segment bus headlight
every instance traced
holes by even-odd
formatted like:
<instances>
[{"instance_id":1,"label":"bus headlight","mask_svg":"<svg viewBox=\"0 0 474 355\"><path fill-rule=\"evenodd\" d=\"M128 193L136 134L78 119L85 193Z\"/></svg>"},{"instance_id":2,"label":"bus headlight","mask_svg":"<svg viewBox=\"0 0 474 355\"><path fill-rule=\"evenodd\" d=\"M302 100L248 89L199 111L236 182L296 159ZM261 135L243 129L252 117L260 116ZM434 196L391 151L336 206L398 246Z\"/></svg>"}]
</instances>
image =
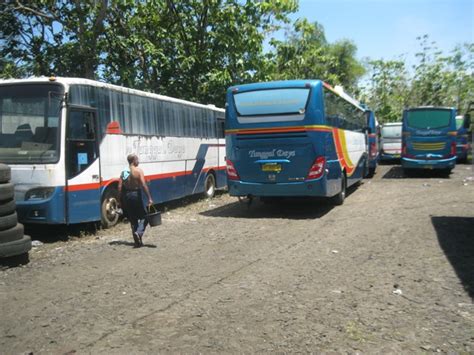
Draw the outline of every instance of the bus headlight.
<instances>
[{"instance_id":1,"label":"bus headlight","mask_svg":"<svg viewBox=\"0 0 474 355\"><path fill-rule=\"evenodd\" d=\"M25 201L32 200L38 200L47 199L52 196L53 193L55 189L54 187L37 187L39 188L34 188L27 191L25 195Z\"/></svg>"}]
</instances>

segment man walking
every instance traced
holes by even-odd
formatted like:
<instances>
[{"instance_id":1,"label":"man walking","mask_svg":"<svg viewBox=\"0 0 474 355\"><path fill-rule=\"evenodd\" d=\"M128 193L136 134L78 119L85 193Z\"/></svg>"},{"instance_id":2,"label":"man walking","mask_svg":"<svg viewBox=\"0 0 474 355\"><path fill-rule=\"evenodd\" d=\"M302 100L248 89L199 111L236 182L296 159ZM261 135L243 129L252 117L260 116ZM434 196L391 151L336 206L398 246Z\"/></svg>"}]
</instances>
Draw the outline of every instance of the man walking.
<instances>
[{"instance_id":1,"label":"man walking","mask_svg":"<svg viewBox=\"0 0 474 355\"><path fill-rule=\"evenodd\" d=\"M125 214L130 221L135 247L139 247L143 246L142 238L148 223L145 217L146 213L143 203L142 196L142 189L144 190L148 198L148 206L152 206L153 202L152 198L145 180L143 170L138 167L139 163L138 156L134 154L129 154L127 158L129 165L129 170L125 170L122 172L119 180L118 189L119 194L123 203L123 209Z\"/></svg>"}]
</instances>

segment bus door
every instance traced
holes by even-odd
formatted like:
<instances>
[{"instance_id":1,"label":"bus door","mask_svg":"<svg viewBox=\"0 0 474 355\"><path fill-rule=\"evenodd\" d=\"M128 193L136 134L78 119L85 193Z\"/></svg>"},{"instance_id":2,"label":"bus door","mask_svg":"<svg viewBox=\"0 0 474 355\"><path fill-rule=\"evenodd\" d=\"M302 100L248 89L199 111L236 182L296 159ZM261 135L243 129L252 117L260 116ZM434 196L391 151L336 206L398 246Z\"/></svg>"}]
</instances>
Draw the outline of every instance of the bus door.
<instances>
[{"instance_id":1,"label":"bus door","mask_svg":"<svg viewBox=\"0 0 474 355\"><path fill-rule=\"evenodd\" d=\"M67 223L79 223L100 220L100 210L101 200L100 189L101 185L100 180L100 169L96 112L93 108L74 106L69 106L69 110L67 119L66 134L66 189L67 193L66 200L66 207Z\"/></svg>"}]
</instances>

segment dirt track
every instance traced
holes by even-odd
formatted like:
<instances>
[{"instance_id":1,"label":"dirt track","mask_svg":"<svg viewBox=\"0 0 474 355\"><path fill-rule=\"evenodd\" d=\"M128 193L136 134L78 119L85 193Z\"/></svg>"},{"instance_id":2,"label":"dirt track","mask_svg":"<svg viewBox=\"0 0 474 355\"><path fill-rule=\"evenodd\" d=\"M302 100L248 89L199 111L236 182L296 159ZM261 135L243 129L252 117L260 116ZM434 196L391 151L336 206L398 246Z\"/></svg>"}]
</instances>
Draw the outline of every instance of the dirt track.
<instances>
[{"instance_id":1,"label":"dirt track","mask_svg":"<svg viewBox=\"0 0 474 355\"><path fill-rule=\"evenodd\" d=\"M474 189L472 166L459 165L449 179L430 174L405 179L398 166L381 166L373 180L366 180L349 195L343 206L335 207L316 201L288 201L276 205L253 204L249 208L224 193L210 202L202 200L174 207L164 214L162 227L147 230L146 248L134 249L127 224L64 242L53 236L31 252L31 262L27 266L0 270L0 352L4 354L25 353L68 353L222 352L388 352L474 352Z\"/></svg>"}]
</instances>

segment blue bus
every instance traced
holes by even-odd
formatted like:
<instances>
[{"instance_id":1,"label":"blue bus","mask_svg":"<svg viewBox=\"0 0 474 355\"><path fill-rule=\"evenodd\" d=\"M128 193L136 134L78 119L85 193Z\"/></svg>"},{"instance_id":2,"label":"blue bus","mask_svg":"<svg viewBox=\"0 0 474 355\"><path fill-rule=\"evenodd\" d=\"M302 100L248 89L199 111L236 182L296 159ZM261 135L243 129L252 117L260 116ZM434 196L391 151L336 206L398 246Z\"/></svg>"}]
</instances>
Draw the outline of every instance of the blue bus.
<instances>
[{"instance_id":1,"label":"blue bus","mask_svg":"<svg viewBox=\"0 0 474 355\"><path fill-rule=\"evenodd\" d=\"M227 92L226 115L226 157L229 195L240 197L259 197L312 196L333 197L334 204L342 204L346 194L346 188L358 182L366 175L368 170L367 129L367 118L365 110L355 100L351 100L341 89L337 89L320 80L295 80L248 84L231 87Z\"/></svg>"},{"instance_id":2,"label":"blue bus","mask_svg":"<svg viewBox=\"0 0 474 355\"><path fill-rule=\"evenodd\" d=\"M369 166L369 176L374 176L375 172L378 165L380 148L379 139L380 141L380 128L377 120L373 111L368 109L366 112L367 116L368 141Z\"/></svg>"},{"instance_id":3,"label":"blue bus","mask_svg":"<svg viewBox=\"0 0 474 355\"><path fill-rule=\"evenodd\" d=\"M470 150L469 135L468 131L469 125L466 121L469 116L461 115L456 116L456 127L457 131L456 140L456 151L457 161L460 163L467 163L468 154Z\"/></svg>"},{"instance_id":4,"label":"blue bus","mask_svg":"<svg viewBox=\"0 0 474 355\"><path fill-rule=\"evenodd\" d=\"M402 147L401 164L403 169L407 172L411 169L442 169L448 173L455 167L456 159L456 110L453 108L427 106L406 109L403 113L402 132Z\"/></svg>"}]
</instances>

